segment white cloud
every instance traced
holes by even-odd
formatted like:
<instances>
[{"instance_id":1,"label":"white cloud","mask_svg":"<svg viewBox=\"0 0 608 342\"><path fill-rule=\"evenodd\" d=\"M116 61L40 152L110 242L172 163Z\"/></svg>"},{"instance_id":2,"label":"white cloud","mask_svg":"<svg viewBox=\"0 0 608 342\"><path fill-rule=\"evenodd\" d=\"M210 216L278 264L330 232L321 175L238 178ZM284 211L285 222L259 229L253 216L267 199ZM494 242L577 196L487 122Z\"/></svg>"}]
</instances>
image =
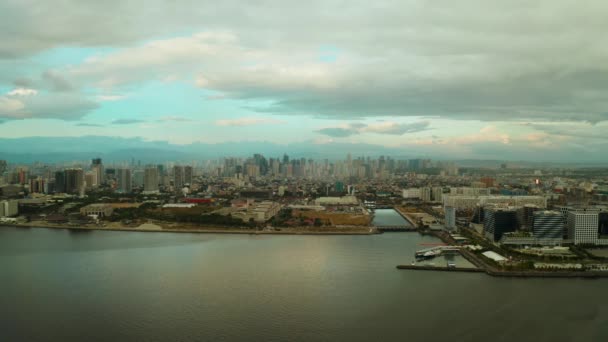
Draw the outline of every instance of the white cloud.
<instances>
[{"instance_id":1,"label":"white cloud","mask_svg":"<svg viewBox=\"0 0 608 342\"><path fill-rule=\"evenodd\" d=\"M6 95L11 96L28 96L35 95L39 92L38 91L34 89L24 88L15 88L7 93Z\"/></svg>"},{"instance_id":2,"label":"white cloud","mask_svg":"<svg viewBox=\"0 0 608 342\"><path fill-rule=\"evenodd\" d=\"M128 95L99 95L96 97L98 101L109 102L122 100L128 97L126 96Z\"/></svg>"},{"instance_id":3,"label":"white cloud","mask_svg":"<svg viewBox=\"0 0 608 342\"><path fill-rule=\"evenodd\" d=\"M21 110L26 106L20 100L3 96L0 96L0 117L9 118L18 118L22 117Z\"/></svg>"}]
</instances>

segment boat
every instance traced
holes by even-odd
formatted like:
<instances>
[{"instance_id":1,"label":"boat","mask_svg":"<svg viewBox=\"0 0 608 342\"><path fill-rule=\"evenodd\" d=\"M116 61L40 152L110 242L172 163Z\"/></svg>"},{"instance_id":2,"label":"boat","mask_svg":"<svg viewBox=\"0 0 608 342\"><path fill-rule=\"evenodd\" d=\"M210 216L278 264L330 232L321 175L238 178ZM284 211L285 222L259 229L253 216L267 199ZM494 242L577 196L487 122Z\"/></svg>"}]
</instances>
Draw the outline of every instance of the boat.
<instances>
[{"instance_id":1,"label":"boat","mask_svg":"<svg viewBox=\"0 0 608 342\"><path fill-rule=\"evenodd\" d=\"M415 257L418 259L431 259L441 254L441 250L427 250L429 251L419 252L421 253L416 253Z\"/></svg>"}]
</instances>

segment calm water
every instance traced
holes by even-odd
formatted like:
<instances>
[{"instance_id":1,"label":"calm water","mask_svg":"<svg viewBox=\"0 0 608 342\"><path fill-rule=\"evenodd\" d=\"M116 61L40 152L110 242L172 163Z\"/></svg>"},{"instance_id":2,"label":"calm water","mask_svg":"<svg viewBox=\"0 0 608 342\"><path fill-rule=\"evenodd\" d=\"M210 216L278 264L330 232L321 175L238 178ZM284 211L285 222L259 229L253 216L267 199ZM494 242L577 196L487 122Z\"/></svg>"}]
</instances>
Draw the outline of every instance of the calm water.
<instances>
[{"instance_id":1,"label":"calm water","mask_svg":"<svg viewBox=\"0 0 608 342\"><path fill-rule=\"evenodd\" d=\"M374 218L371 224L378 226L411 226L411 224L406 220L398 213L393 209L376 209L374 212Z\"/></svg>"},{"instance_id":2,"label":"calm water","mask_svg":"<svg viewBox=\"0 0 608 342\"><path fill-rule=\"evenodd\" d=\"M0 341L335 341L608 341L608 280L588 280L499 279L480 274L449 273L395 270L395 264L410 262L414 251L434 239L413 233L390 233L372 236L263 236L106 232L71 233L65 230L0 228Z\"/></svg>"}]
</instances>

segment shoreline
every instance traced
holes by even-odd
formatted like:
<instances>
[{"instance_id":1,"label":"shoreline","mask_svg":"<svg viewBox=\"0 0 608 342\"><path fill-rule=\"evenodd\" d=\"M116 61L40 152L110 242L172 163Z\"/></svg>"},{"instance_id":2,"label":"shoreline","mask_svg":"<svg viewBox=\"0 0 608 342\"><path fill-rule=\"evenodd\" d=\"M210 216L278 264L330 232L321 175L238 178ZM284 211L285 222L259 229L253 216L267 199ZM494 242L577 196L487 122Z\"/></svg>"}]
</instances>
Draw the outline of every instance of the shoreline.
<instances>
[{"instance_id":1,"label":"shoreline","mask_svg":"<svg viewBox=\"0 0 608 342\"><path fill-rule=\"evenodd\" d=\"M357 231L342 231L336 230L320 231L298 230L283 230L279 231L273 230L256 230L244 228L223 228L217 227L199 228L165 228L158 226L161 228L131 227L95 227L75 226L40 224L0 224L0 227L25 228L61 229L79 231L101 231L134 232L139 232L180 233L207 234L238 234L261 235L362 235L362 236L379 234L372 229Z\"/></svg>"},{"instance_id":2,"label":"shoreline","mask_svg":"<svg viewBox=\"0 0 608 342\"><path fill-rule=\"evenodd\" d=\"M516 278L584 278L589 279L608 278L608 272L594 271L579 271L575 270L553 271L531 270L506 270L500 269L491 265L478 256L466 249L460 249L459 254L476 267L474 268L465 268L459 267L453 268L422 265L397 265L396 268L402 270L438 271L443 272L471 272L484 273L493 277ZM454 242L447 239L445 235L431 232L431 235L435 236L445 243L450 244Z\"/></svg>"}]
</instances>

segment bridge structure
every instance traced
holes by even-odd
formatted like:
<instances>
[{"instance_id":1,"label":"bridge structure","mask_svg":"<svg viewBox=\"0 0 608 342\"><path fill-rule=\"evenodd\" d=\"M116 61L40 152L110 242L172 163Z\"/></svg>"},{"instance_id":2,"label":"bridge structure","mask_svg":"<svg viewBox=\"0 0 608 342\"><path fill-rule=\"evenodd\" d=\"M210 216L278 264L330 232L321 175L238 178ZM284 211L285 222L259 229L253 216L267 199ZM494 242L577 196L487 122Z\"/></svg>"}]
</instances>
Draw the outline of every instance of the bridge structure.
<instances>
[{"instance_id":1,"label":"bridge structure","mask_svg":"<svg viewBox=\"0 0 608 342\"><path fill-rule=\"evenodd\" d=\"M375 226L376 230L384 232L385 231L392 231L396 232L401 231L401 232L408 231L416 231L417 229L418 228L408 225L390 225L386 226Z\"/></svg>"}]
</instances>

